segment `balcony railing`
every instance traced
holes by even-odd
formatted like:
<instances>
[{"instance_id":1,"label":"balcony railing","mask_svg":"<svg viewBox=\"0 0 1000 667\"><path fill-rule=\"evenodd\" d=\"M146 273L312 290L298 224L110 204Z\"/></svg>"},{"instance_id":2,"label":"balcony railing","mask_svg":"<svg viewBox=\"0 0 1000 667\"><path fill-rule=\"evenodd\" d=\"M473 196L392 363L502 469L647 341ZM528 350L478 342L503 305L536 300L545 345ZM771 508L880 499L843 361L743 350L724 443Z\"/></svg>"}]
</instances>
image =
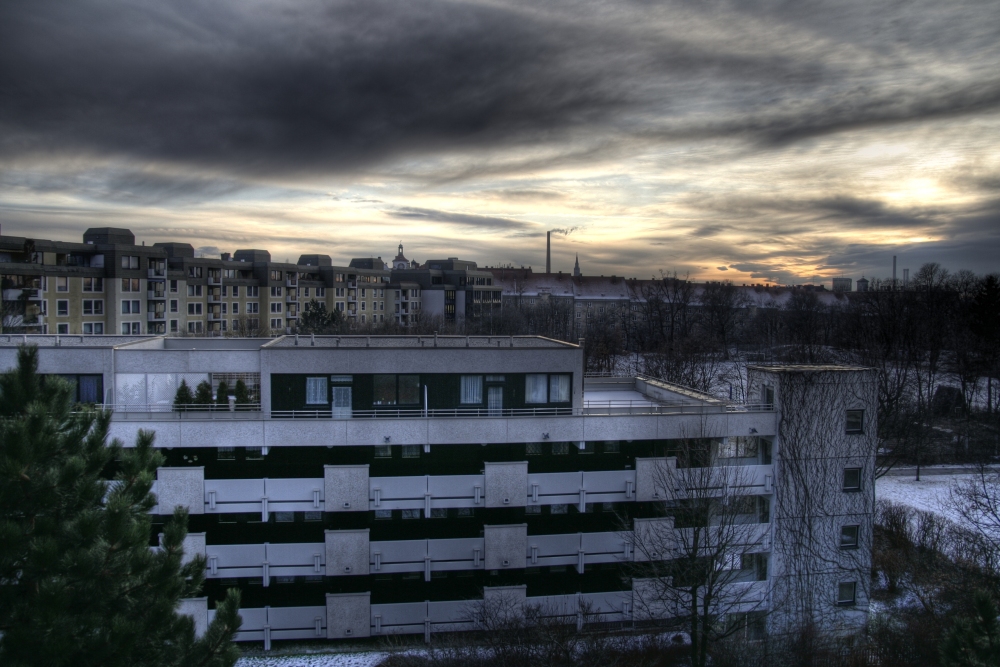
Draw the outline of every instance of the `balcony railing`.
<instances>
[{"instance_id":1,"label":"balcony railing","mask_svg":"<svg viewBox=\"0 0 1000 667\"><path fill-rule=\"evenodd\" d=\"M353 410L346 408L329 409L275 410L270 411L270 419L449 419L561 417L644 415L688 415L717 414L729 412L766 412L774 409L770 406L721 406L682 404L676 405L651 405L635 401L633 405L622 405L626 400L582 407L495 408L464 408L442 409L399 408L385 407L368 410ZM120 414L144 414L157 415L165 413L182 412L194 415L206 413L213 414L223 412L254 413L241 418L262 419L260 403L234 405L232 410L226 405L188 405L176 407L169 403L152 404L122 403L97 406Z\"/></svg>"},{"instance_id":2,"label":"balcony railing","mask_svg":"<svg viewBox=\"0 0 1000 667\"><path fill-rule=\"evenodd\" d=\"M150 279L161 279L166 277L166 268L149 268L147 272L147 277Z\"/></svg>"},{"instance_id":3,"label":"balcony railing","mask_svg":"<svg viewBox=\"0 0 1000 667\"><path fill-rule=\"evenodd\" d=\"M143 418L151 420L159 420L176 418L203 419L248 419L253 420L262 418L261 407L260 403L232 404L228 405L210 404L192 404L174 405L170 403L143 404L135 403L123 404L96 404L95 409L111 411L116 414L128 414L130 418Z\"/></svg>"},{"instance_id":4,"label":"balcony railing","mask_svg":"<svg viewBox=\"0 0 1000 667\"><path fill-rule=\"evenodd\" d=\"M147 299L154 299L161 300L166 298L166 294L164 290L147 290Z\"/></svg>"},{"instance_id":5,"label":"balcony railing","mask_svg":"<svg viewBox=\"0 0 1000 667\"><path fill-rule=\"evenodd\" d=\"M147 314L147 321L154 322L163 321L166 319L166 315L165 311L148 311Z\"/></svg>"},{"instance_id":6,"label":"balcony railing","mask_svg":"<svg viewBox=\"0 0 1000 667\"><path fill-rule=\"evenodd\" d=\"M209 274L208 279L208 285L222 285L222 278L220 274L220 276L216 276Z\"/></svg>"}]
</instances>

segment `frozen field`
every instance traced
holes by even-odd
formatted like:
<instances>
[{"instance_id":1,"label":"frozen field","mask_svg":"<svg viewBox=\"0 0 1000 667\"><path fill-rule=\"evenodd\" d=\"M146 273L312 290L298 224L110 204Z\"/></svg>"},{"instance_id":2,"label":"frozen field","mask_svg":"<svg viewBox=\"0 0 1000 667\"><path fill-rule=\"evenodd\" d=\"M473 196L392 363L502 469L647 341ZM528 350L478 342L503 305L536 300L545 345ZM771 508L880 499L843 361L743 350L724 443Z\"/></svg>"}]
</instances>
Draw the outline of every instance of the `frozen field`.
<instances>
[{"instance_id":1,"label":"frozen field","mask_svg":"<svg viewBox=\"0 0 1000 667\"><path fill-rule=\"evenodd\" d=\"M917 482L913 476L884 476L876 481L876 500L885 499L896 503L908 505L914 509L936 513L957 522L960 520L951 509L949 503L950 488L955 484L971 478L969 474L955 474L933 475L922 474L921 481Z\"/></svg>"}]
</instances>

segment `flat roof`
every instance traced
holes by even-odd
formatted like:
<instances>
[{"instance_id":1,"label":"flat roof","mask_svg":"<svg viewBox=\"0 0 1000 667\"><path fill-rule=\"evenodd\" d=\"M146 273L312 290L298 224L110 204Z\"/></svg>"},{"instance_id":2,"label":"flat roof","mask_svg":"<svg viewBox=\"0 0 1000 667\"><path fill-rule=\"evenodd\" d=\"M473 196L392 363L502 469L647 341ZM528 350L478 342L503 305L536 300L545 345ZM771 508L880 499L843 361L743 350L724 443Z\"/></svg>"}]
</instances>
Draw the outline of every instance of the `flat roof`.
<instances>
[{"instance_id":1,"label":"flat roof","mask_svg":"<svg viewBox=\"0 0 1000 667\"><path fill-rule=\"evenodd\" d=\"M564 349L577 349L579 345L539 336L482 336L424 335L357 335L329 336L287 335L275 339L266 344L267 348L308 347L318 347L333 348L343 347L360 348L467 348Z\"/></svg>"},{"instance_id":2,"label":"flat roof","mask_svg":"<svg viewBox=\"0 0 1000 667\"><path fill-rule=\"evenodd\" d=\"M539 349L578 349L579 345L538 336L465 336L403 335L390 336L372 335L319 336L299 335L287 335L274 338L130 336L62 334L0 334L0 347L13 347L26 343L42 348L65 347L109 348L122 346L139 349L192 350L252 350L266 348L371 348L376 349L418 348Z\"/></svg>"}]
</instances>

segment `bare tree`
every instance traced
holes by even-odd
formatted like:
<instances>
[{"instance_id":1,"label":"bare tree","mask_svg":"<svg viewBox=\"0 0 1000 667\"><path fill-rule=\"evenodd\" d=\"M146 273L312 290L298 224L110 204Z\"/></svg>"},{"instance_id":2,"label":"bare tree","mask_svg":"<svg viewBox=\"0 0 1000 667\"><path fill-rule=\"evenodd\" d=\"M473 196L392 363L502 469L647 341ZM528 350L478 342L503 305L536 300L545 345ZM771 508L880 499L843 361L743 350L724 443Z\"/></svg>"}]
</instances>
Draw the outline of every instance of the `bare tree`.
<instances>
[{"instance_id":1,"label":"bare tree","mask_svg":"<svg viewBox=\"0 0 1000 667\"><path fill-rule=\"evenodd\" d=\"M730 281L707 283L703 286L700 297L701 307L703 315L703 326L707 335L714 339L721 347L724 356L727 360L730 354L729 347L733 341L748 304L746 295Z\"/></svg>"},{"instance_id":2,"label":"bare tree","mask_svg":"<svg viewBox=\"0 0 1000 667\"><path fill-rule=\"evenodd\" d=\"M766 498L755 494L754 476L738 455L748 455L756 441L737 438L721 447L709 439L697 438L678 441L674 456L657 461L652 470L652 487L663 500L659 502L662 518L635 521L633 531L625 534L634 546L635 570L633 592L638 614L652 618L665 618L690 635L690 661L696 667L705 667L711 646L751 625L761 630L766 609L767 547L769 508ZM723 459L720 454L737 454Z\"/></svg>"},{"instance_id":3,"label":"bare tree","mask_svg":"<svg viewBox=\"0 0 1000 667\"><path fill-rule=\"evenodd\" d=\"M986 464L980 464L976 473L966 480L955 484L950 490L949 503L967 529L971 530L988 548L984 552L991 554L990 558L980 564L991 572L1000 574L1000 471L990 469Z\"/></svg>"}]
</instances>

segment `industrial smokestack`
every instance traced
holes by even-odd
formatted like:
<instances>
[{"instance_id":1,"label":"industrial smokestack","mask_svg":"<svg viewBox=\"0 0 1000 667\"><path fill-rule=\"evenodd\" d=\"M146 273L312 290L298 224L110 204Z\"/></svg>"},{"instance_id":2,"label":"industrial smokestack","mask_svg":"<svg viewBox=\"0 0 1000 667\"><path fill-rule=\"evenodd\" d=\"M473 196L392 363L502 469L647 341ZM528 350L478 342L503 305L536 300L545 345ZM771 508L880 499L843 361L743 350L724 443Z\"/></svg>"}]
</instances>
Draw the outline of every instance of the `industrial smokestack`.
<instances>
[{"instance_id":1,"label":"industrial smokestack","mask_svg":"<svg viewBox=\"0 0 1000 667\"><path fill-rule=\"evenodd\" d=\"M909 269L904 267L903 272L903 285L905 288L908 284L909 276Z\"/></svg>"},{"instance_id":2,"label":"industrial smokestack","mask_svg":"<svg viewBox=\"0 0 1000 667\"><path fill-rule=\"evenodd\" d=\"M546 234L547 238L546 263L546 274L551 273L551 230Z\"/></svg>"},{"instance_id":3,"label":"industrial smokestack","mask_svg":"<svg viewBox=\"0 0 1000 667\"><path fill-rule=\"evenodd\" d=\"M892 284L894 288L896 286L897 274L897 269L896 271L897 264L897 260L896 256L893 256L892 267Z\"/></svg>"}]
</instances>

